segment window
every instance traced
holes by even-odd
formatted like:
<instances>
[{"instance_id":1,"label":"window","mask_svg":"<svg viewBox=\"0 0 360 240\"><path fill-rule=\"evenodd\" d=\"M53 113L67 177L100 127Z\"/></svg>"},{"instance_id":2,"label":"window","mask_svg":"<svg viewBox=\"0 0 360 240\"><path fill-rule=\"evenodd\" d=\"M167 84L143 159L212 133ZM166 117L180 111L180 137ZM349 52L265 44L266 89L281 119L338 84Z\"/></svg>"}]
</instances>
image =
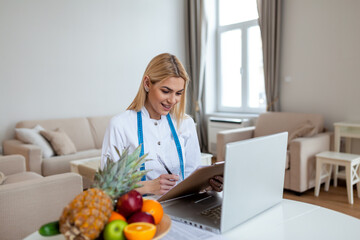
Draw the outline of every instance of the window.
<instances>
[{"instance_id":1,"label":"window","mask_svg":"<svg viewBox=\"0 0 360 240\"><path fill-rule=\"evenodd\" d=\"M256 0L217 0L217 27L216 31L217 41L217 74L218 78L217 83L217 110L223 112L263 112L266 107L266 102L264 84L264 79L262 49L260 30L258 23L258 16Z\"/></svg>"}]
</instances>

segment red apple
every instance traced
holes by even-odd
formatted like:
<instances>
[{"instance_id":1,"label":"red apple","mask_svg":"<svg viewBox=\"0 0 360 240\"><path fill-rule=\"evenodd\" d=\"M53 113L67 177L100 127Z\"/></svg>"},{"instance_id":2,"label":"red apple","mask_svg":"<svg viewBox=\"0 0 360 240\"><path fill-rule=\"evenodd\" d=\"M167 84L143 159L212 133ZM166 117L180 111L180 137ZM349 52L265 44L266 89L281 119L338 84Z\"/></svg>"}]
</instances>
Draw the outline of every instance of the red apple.
<instances>
[{"instance_id":1,"label":"red apple","mask_svg":"<svg viewBox=\"0 0 360 240\"><path fill-rule=\"evenodd\" d=\"M153 224L155 224L155 223L154 219L152 215L146 212L136 212L130 216L127 220L128 224L136 222L145 222Z\"/></svg>"},{"instance_id":2,"label":"red apple","mask_svg":"<svg viewBox=\"0 0 360 240\"><path fill-rule=\"evenodd\" d=\"M132 214L136 212L141 210L143 203L142 195L138 192L136 190L132 190L127 193L119 197L119 198L117 202L117 209L116 211L121 214L126 218Z\"/></svg>"}]
</instances>

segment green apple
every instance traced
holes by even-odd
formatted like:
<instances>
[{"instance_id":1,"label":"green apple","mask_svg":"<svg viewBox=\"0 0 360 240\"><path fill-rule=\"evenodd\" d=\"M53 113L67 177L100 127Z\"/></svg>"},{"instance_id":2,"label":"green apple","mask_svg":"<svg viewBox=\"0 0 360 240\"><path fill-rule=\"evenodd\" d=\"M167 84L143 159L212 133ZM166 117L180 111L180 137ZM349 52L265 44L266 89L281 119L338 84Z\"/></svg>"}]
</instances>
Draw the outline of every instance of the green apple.
<instances>
[{"instance_id":1,"label":"green apple","mask_svg":"<svg viewBox=\"0 0 360 240\"><path fill-rule=\"evenodd\" d=\"M103 233L104 240L124 240L126 239L123 231L125 227L126 226L128 225L126 221L122 220L116 220L109 222L105 227Z\"/></svg>"}]
</instances>

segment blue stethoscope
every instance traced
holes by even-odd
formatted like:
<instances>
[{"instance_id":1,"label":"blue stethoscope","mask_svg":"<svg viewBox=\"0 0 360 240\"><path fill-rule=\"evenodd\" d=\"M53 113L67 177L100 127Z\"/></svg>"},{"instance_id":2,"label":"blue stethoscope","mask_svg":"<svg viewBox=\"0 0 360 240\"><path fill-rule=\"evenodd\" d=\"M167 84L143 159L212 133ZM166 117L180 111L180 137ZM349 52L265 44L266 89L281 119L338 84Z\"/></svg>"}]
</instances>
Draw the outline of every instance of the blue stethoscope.
<instances>
[{"instance_id":1,"label":"blue stethoscope","mask_svg":"<svg viewBox=\"0 0 360 240\"><path fill-rule=\"evenodd\" d=\"M182 176L182 179L184 179L184 167L182 151L179 139L172 121L169 113L166 116L175 142L179 158L180 163L180 167ZM143 133L142 120L142 118L141 111L138 111L137 114L138 135L138 141L140 146L141 143L141 148L140 157L144 155ZM145 170L145 164L142 164L140 170ZM145 182L146 178L144 175L141 180Z\"/></svg>"}]
</instances>

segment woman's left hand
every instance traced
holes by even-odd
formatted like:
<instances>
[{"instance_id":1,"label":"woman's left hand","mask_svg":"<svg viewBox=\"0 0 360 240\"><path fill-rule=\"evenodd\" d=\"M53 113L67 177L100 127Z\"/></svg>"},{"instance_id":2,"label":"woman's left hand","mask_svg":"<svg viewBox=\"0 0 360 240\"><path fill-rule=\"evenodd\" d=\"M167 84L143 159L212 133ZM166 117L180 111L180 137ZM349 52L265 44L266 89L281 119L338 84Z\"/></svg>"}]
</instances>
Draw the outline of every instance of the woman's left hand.
<instances>
[{"instance_id":1,"label":"woman's left hand","mask_svg":"<svg viewBox=\"0 0 360 240\"><path fill-rule=\"evenodd\" d=\"M212 190L217 192L221 192L223 189L223 177L222 175L219 175L215 176L209 180L209 182L211 189L206 188L208 189L205 190Z\"/></svg>"}]
</instances>

